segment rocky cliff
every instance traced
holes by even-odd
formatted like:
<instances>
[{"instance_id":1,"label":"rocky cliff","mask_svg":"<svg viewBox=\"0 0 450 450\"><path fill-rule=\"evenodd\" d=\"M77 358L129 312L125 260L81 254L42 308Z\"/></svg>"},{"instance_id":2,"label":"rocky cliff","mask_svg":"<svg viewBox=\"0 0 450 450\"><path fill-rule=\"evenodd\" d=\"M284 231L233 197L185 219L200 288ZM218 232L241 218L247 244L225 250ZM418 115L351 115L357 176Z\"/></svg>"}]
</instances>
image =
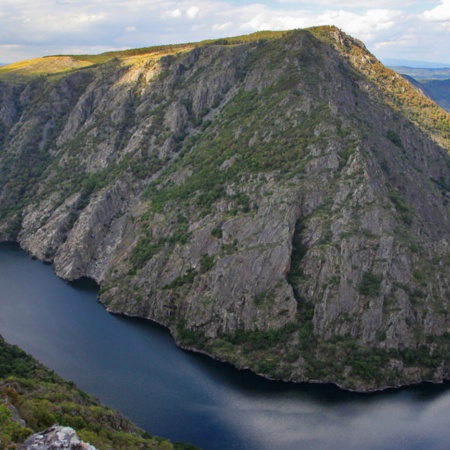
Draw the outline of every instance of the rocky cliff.
<instances>
[{"instance_id":1,"label":"rocky cliff","mask_svg":"<svg viewBox=\"0 0 450 450\"><path fill-rule=\"evenodd\" d=\"M147 318L168 326L179 343L272 378L297 381L333 382L348 389L369 390L429 380L439 382L449 378L450 221L448 204L450 193L450 117L400 76L382 66L361 44L332 26L284 33L269 33L182 46L151 48L94 57L75 56L72 69L48 68L45 75L0 68L0 239L17 241L38 259L53 263L57 274L67 280L90 276L101 285L99 297L109 311Z\"/></svg>"}]
</instances>

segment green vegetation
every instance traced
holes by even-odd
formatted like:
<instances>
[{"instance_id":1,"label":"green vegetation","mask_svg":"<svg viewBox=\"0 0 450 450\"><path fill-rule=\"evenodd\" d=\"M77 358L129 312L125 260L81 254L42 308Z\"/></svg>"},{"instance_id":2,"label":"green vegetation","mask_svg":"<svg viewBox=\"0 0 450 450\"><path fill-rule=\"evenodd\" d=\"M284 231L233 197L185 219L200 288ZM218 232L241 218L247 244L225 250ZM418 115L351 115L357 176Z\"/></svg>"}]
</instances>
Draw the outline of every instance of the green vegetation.
<instances>
[{"instance_id":1,"label":"green vegetation","mask_svg":"<svg viewBox=\"0 0 450 450\"><path fill-rule=\"evenodd\" d=\"M134 247L129 258L131 264L133 268L133 272L140 269L145 266L145 265L160 248L161 246L157 244L152 243L150 236L142 236Z\"/></svg>"},{"instance_id":2,"label":"green vegetation","mask_svg":"<svg viewBox=\"0 0 450 450\"><path fill-rule=\"evenodd\" d=\"M372 296L376 296L380 294L380 287L382 279L382 276L375 274L371 272L364 272L361 282L359 286L359 292L361 295Z\"/></svg>"},{"instance_id":3,"label":"green vegetation","mask_svg":"<svg viewBox=\"0 0 450 450\"><path fill-rule=\"evenodd\" d=\"M292 333L296 328L296 324L289 324L282 328L263 331L259 330L251 331L240 330L231 335L225 335L224 339L235 345L241 346L242 350L248 353L255 350L263 350L288 341Z\"/></svg>"},{"instance_id":4,"label":"green vegetation","mask_svg":"<svg viewBox=\"0 0 450 450\"><path fill-rule=\"evenodd\" d=\"M165 439L152 436L140 429L122 416L118 422L118 413L102 405L93 397L80 390L72 383L66 382L53 372L46 368L17 347L9 345L0 336L0 388L2 395L0 402L0 450L14 449L18 443L22 443L30 434L43 430L57 423L63 426L70 426L76 430L80 438L101 450L118 449L155 449L190 449L194 450L194 446L178 443L172 444ZM14 404L27 426L20 425L14 418L8 404Z\"/></svg>"},{"instance_id":5,"label":"green vegetation","mask_svg":"<svg viewBox=\"0 0 450 450\"><path fill-rule=\"evenodd\" d=\"M391 130L389 130L387 134L388 139L392 142L398 147L402 149L404 148L403 145L402 141L400 137L395 131Z\"/></svg>"},{"instance_id":6,"label":"green vegetation","mask_svg":"<svg viewBox=\"0 0 450 450\"><path fill-rule=\"evenodd\" d=\"M400 74L413 84L418 87L431 99L448 112L450 112L450 69L446 68L412 68L401 66L391 66L391 68Z\"/></svg>"},{"instance_id":7,"label":"green vegetation","mask_svg":"<svg viewBox=\"0 0 450 450\"><path fill-rule=\"evenodd\" d=\"M355 338L348 335L337 335L327 341L314 335L312 323L313 306L306 303L299 311L297 321L277 330L259 331L239 331L230 335L225 335L214 341L208 341L200 331L190 334L190 345L207 351L231 361L238 366L250 366L259 373L272 377L290 379L296 363L301 355L305 377L310 380L332 381L345 380L346 386L356 388L361 386L382 387L396 384L396 374L392 372L389 365L390 361L399 360L407 367L418 366L431 375L442 363L450 358L450 334L426 338L426 343L416 348L390 349L380 348L375 345L360 346ZM293 346L293 342L297 342L297 347Z\"/></svg>"},{"instance_id":8,"label":"green vegetation","mask_svg":"<svg viewBox=\"0 0 450 450\"><path fill-rule=\"evenodd\" d=\"M181 320L177 323L176 330L176 335L178 343L183 346L187 347L191 347L199 349L202 349L206 347L207 339L204 333L200 330L192 330L187 328L185 320Z\"/></svg>"},{"instance_id":9,"label":"green vegetation","mask_svg":"<svg viewBox=\"0 0 450 450\"><path fill-rule=\"evenodd\" d=\"M212 205L221 198L227 198L225 188L227 184L240 181L243 174L275 171L281 172L282 176L288 177L302 172L306 155L305 148L308 142L320 141L320 138L315 138L313 132L316 125L328 117L328 110L322 105L307 115L302 116L303 121L296 127L292 121L284 123L283 129L267 123L267 115L272 114L275 109L280 108L280 101L290 93L288 89L275 92L268 91L259 96L255 90L248 92L241 89L223 110L216 126L208 128L195 143L187 142L180 155L180 159L163 172L163 177L187 167L192 170L192 175L181 184L174 185L157 181L150 185L145 194L151 201L152 211L161 212L167 205L174 204L185 206L194 205L206 214L211 211ZM252 208L249 196L243 193L239 193L227 199L234 204L232 214L251 212ZM256 130L265 130L265 134L270 135L270 140L261 140L249 148L248 143L254 135ZM239 154L234 164L225 170L220 170L221 164ZM239 123L244 129L238 138L234 138L234 132Z\"/></svg>"},{"instance_id":10,"label":"green vegetation","mask_svg":"<svg viewBox=\"0 0 450 450\"><path fill-rule=\"evenodd\" d=\"M222 238L222 230L219 228L214 228L211 230L211 234L212 236L217 238L220 239Z\"/></svg>"},{"instance_id":11,"label":"green vegetation","mask_svg":"<svg viewBox=\"0 0 450 450\"><path fill-rule=\"evenodd\" d=\"M198 274L198 273L195 269L191 268L189 268L184 275L180 276L176 278L166 285L165 285L163 289L175 289L182 286L187 285L189 285L193 283L194 279Z\"/></svg>"},{"instance_id":12,"label":"green vegetation","mask_svg":"<svg viewBox=\"0 0 450 450\"><path fill-rule=\"evenodd\" d=\"M200 273L204 273L212 269L214 265L214 255L209 255L205 254L200 256Z\"/></svg>"},{"instance_id":13,"label":"green vegetation","mask_svg":"<svg viewBox=\"0 0 450 450\"><path fill-rule=\"evenodd\" d=\"M23 426L17 422L13 420L13 416L11 410L0 400L0 448L3 449L15 448L15 444L24 442L28 436L33 433L31 429ZM15 394L12 390L14 388L7 388L2 395Z\"/></svg>"},{"instance_id":14,"label":"green vegetation","mask_svg":"<svg viewBox=\"0 0 450 450\"><path fill-rule=\"evenodd\" d=\"M106 52L98 55L56 55L28 60L0 67L0 79L9 83L26 82L31 77L47 76L57 74L65 74L91 67L99 66L112 61L122 62L130 64L142 57L148 60L155 60L166 56L179 54L193 49L197 47L202 47L212 45L237 45L276 39L283 37L289 32L260 31L252 34L233 37L225 39L207 40L195 43L172 44L117 51Z\"/></svg>"},{"instance_id":15,"label":"green vegetation","mask_svg":"<svg viewBox=\"0 0 450 450\"><path fill-rule=\"evenodd\" d=\"M396 190L390 188L389 195L390 199L394 204L399 214L401 219L406 225L410 225L412 223L413 217L412 211L403 198Z\"/></svg>"},{"instance_id":16,"label":"green vegetation","mask_svg":"<svg viewBox=\"0 0 450 450\"><path fill-rule=\"evenodd\" d=\"M224 39L208 40L202 41L197 45L201 46L206 44L223 45L231 45L259 42L267 40L279 39L288 34L293 32L291 31L260 31L246 35L243 35Z\"/></svg>"},{"instance_id":17,"label":"green vegetation","mask_svg":"<svg viewBox=\"0 0 450 450\"><path fill-rule=\"evenodd\" d=\"M241 88L223 108L218 118L200 134L192 136L184 141L178 158L162 173L162 179L188 168L192 174L180 184L167 183L156 181L150 185L145 194L151 201L152 211L160 212L171 204L185 206L194 205L208 215L215 201L225 198L235 204L231 209L232 214L251 212L254 207L248 195L241 192L227 198L225 187L233 182L240 182L244 174L275 171L285 178L302 173L308 153L306 148L309 144L326 145L326 136L316 136L314 130L318 124L332 120L327 105L319 102L308 114L299 110L296 117L281 124L270 123L266 118L297 103L297 97L292 95L292 90L307 80L312 90L316 89L314 70L320 68L315 66L301 73L296 65L292 64L285 70L282 78L271 83L261 92ZM272 68L284 65L283 42L275 39L251 49L244 71L257 70L264 59ZM305 45L298 56L306 58L311 48ZM224 170L221 166L228 161L234 161ZM343 134L341 138L344 143L351 138ZM234 134L237 128L241 129L238 137Z\"/></svg>"}]
</instances>

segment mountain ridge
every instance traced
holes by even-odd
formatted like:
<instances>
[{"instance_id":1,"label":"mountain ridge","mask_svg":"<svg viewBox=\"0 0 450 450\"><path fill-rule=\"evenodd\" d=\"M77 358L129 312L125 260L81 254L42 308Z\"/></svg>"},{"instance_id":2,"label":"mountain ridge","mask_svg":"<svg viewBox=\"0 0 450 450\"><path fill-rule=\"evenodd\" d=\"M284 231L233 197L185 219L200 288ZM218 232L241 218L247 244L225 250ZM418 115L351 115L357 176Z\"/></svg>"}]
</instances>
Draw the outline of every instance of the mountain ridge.
<instances>
[{"instance_id":1,"label":"mountain ridge","mask_svg":"<svg viewBox=\"0 0 450 450\"><path fill-rule=\"evenodd\" d=\"M413 69L417 68L422 69L420 68L429 69L438 69L447 67L450 67L450 65L442 62L435 62L416 60L410 60L391 58L382 58L381 61L384 65L390 67L390 68L395 67L407 67Z\"/></svg>"},{"instance_id":2,"label":"mountain ridge","mask_svg":"<svg viewBox=\"0 0 450 450\"><path fill-rule=\"evenodd\" d=\"M99 297L109 311L151 319L169 327L180 345L253 370L267 377L295 381L332 382L351 390L372 390L429 380L437 382L449 378L449 332L446 272L449 252L450 116L396 73L382 66L363 44L332 26L281 33L272 39L222 40L154 59L135 54L131 62L113 58L101 64L53 77L35 77L12 84L7 77L2 85L0 180L0 238L18 240L22 247L41 260L53 262L57 275L69 280L88 275L102 285Z\"/></svg>"}]
</instances>

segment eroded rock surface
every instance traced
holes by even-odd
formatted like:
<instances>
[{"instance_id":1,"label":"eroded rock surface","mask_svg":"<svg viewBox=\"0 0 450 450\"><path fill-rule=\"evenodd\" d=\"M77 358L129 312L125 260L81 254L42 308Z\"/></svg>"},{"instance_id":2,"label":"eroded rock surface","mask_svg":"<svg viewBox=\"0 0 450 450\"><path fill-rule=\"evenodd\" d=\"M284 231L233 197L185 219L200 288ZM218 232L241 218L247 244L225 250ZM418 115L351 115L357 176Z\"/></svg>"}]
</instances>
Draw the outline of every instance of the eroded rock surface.
<instances>
[{"instance_id":1,"label":"eroded rock surface","mask_svg":"<svg viewBox=\"0 0 450 450\"><path fill-rule=\"evenodd\" d=\"M276 379L334 382L349 389L366 390L449 378L450 219L448 206L450 193L449 116L394 73L385 68L359 43L334 28L326 27L235 43L199 46L157 59L150 53L133 62L119 58L93 68L73 72L53 82L38 78L15 86L1 84L0 129L2 136L0 159L0 239L17 239L28 252L40 259L54 264L55 272L68 281L87 276L101 284L100 299L110 311L151 319L169 327L180 344Z\"/></svg>"},{"instance_id":2,"label":"eroded rock surface","mask_svg":"<svg viewBox=\"0 0 450 450\"><path fill-rule=\"evenodd\" d=\"M74 429L69 427L64 427L55 425L44 431L33 435L26 440L23 445L18 446L19 450L56 450L60 449L79 450L96 450L95 447L80 440Z\"/></svg>"}]
</instances>

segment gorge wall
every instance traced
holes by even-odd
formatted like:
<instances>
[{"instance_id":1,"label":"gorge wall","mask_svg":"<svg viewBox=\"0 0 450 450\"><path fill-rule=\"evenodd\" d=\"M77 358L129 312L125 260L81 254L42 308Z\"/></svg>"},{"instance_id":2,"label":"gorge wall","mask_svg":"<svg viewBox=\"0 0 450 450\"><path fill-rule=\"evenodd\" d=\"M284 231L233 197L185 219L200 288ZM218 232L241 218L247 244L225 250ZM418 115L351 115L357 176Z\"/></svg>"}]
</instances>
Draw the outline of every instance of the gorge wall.
<instances>
[{"instance_id":1,"label":"gorge wall","mask_svg":"<svg viewBox=\"0 0 450 450\"><path fill-rule=\"evenodd\" d=\"M169 327L178 343L272 378L294 381L332 382L351 390L371 390L429 380L437 383L450 378L450 325L448 311L450 292L450 225L448 204L450 193L450 117L397 74L383 67L360 43L331 26L283 33L268 33L217 41L123 52L88 61L74 56L72 70L36 75L0 71L0 240L16 240L35 257L54 264L55 272L67 281L90 276L101 286L99 298L109 311L151 319Z\"/></svg>"}]
</instances>

